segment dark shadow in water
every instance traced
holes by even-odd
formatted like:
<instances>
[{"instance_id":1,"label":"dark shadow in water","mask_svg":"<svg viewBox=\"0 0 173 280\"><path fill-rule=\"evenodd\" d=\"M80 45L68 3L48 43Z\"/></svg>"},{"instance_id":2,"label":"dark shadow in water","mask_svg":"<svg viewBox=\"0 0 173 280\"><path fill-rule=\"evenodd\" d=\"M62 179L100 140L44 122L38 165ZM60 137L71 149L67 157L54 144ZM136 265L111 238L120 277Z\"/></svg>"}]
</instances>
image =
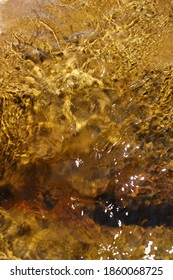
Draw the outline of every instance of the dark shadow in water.
<instances>
[{"instance_id":1,"label":"dark shadow in water","mask_svg":"<svg viewBox=\"0 0 173 280\"><path fill-rule=\"evenodd\" d=\"M10 200L14 198L13 194L11 192L11 185L9 184L7 185L6 185L3 187L1 187L0 192L0 205L1 207L1 202L5 200Z\"/></svg>"},{"instance_id":2,"label":"dark shadow in water","mask_svg":"<svg viewBox=\"0 0 173 280\"><path fill-rule=\"evenodd\" d=\"M162 226L160 225L167 226L173 226L173 204L168 203L145 205L140 205L137 207L122 208L114 204L114 195L109 195L109 200L104 200L100 199L100 202L95 203L95 209L90 215L94 220L97 224L113 227L118 227L122 225L122 224L127 225L133 225L131 224L138 225L144 227L149 227Z\"/></svg>"},{"instance_id":3,"label":"dark shadow in water","mask_svg":"<svg viewBox=\"0 0 173 280\"><path fill-rule=\"evenodd\" d=\"M123 208L118 205L115 205L115 200L114 193L110 192L102 197L96 199L95 204L94 210L90 211L84 211L98 224L103 225L111 227L120 227L122 224L127 225L138 225L144 227L149 227L162 226L160 225L171 227L173 226L173 203L152 204L148 205L139 205L138 207L132 204L132 206ZM13 195L10 190L11 190L11 185L7 185L1 189L0 194L0 206L3 206L4 202L11 202L15 199ZM44 203L47 209L50 210L54 208L56 204L57 200L46 200L45 198ZM86 208L87 210L87 203Z\"/></svg>"}]
</instances>

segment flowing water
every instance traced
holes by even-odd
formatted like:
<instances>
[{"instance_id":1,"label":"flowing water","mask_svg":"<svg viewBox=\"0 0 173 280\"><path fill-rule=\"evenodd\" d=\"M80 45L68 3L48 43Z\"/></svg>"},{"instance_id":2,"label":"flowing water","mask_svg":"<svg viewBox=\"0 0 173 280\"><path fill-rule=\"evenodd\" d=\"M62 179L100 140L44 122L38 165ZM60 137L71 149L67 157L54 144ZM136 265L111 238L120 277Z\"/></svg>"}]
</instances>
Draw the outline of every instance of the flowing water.
<instances>
[{"instance_id":1,"label":"flowing water","mask_svg":"<svg viewBox=\"0 0 173 280\"><path fill-rule=\"evenodd\" d=\"M173 259L173 111L172 107L173 95L173 55L172 51L173 25L173 1L151 0L126 0L116 1L72 0L46 1L42 0L14 1L1 1L0 12L0 200L0 259Z\"/></svg>"}]
</instances>

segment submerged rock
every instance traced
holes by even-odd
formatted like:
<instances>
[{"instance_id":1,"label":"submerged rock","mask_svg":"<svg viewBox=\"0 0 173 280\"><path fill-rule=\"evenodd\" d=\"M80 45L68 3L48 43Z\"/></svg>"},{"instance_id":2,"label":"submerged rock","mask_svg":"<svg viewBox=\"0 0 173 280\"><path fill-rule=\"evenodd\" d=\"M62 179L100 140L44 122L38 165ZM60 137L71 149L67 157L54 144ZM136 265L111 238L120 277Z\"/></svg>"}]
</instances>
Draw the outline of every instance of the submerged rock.
<instances>
[{"instance_id":1,"label":"submerged rock","mask_svg":"<svg viewBox=\"0 0 173 280\"><path fill-rule=\"evenodd\" d=\"M172 33L172 2L167 0L165 5L160 1L144 0L140 1L110 1L105 6L105 1L91 1L80 2L66 1L43 1L42 6L33 1L35 9L31 8L31 3L27 1L28 16L25 11L18 16L19 11L25 10L24 6L13 10L14 15L11 20L8 9L14 5L12 0L0 8L2 13L0 43L0 80L1 84L0 99L0 196L1 205L7 205L9 201L28 200L36 198L40 192L43 196L43 206L52 211L63 197L73 197L83 205L83 210L93 221L108 226L116 226L134 224L145 226L154 226L161 225L172 226L173 182L172 135L173 114L172 107L173 96L172 89L173 64L170 58L171 44L167 44ZM161 49L165 46L164 55ZM17 5L22 3L18 0Z\"/></svg>"}]
</instances>

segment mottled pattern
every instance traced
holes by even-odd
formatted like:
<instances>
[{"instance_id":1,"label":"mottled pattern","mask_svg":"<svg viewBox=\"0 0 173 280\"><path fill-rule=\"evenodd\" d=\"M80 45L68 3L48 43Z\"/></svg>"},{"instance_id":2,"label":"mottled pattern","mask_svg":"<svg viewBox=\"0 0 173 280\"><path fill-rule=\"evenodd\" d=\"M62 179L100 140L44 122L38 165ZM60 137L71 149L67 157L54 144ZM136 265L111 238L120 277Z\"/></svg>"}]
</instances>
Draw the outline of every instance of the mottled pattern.
<instances>
[{"instance_id":1,"label":"mottled pattern","mask_svg":"<svg viewBox=\"0 0 173 280\"><path fill-rule=\"evenodd\" d=\"M0 8L2 19L0 23L0 154L0 197L3 226L10 221L9 231L13 230L13 224L21 228L23 239L17 239L15 231L8 236L7 231L2 231L2 258L46 258L46 252L50 252L49 258L55 259L70 258L123 258L171 258L172 254L171 248L173 217L173 140L173 112L172 108L173 96L172 82L173 78L171 37L173 28L173 9L171 1L152 0L94 1L46 1L34 3L26 2L27 14L23 3L18 10L19 0L13 10L13 1L9 1ZM163 231L167 231L170 241L164 243L146 257L145 251L148 245L150 227L153 227L153 243L157 247L162 237ZM33 228L23 225L23 218L33 212ZM102 233L104 241L96 240L92 241L93 232ZM23 213L15 218L12 224L13 211L19 211L21 204ZM75 232L76 225L85 227L81 234ZM63 251L57 244L63 240L63 248L70 247ZM113 237L117 233L119 243L114 244ZM8 253L10 241L13 245L12 251ZM121 244L127 244L127 250L123 251ZM13 11L13 16L9 17L9 10ZM44 241L50 239L45 248ZM38 204L31 203L39 198ZM132 244L135 236L137 243ZM7 213L5 208L12 212ZM57 237L56 230L60 231Z\"/></svg>"}]
</instances>

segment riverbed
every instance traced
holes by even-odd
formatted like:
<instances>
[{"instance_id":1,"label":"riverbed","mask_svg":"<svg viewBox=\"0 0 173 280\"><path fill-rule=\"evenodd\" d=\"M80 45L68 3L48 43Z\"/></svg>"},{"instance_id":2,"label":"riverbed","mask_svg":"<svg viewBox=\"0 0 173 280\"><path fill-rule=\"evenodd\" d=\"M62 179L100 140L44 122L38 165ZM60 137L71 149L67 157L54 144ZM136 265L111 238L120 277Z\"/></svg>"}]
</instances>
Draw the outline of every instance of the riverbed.
<instances>
[{"instance_id":1,"label":"riverbed","mask_svg":"<svg viewBox=\"0 0 173 280\"><path fill-rule=\"evenodd\" d=\"M0 2L0 165L0 259L172 259L173 251L173 114L172 106L173 96L173 54L172 50L173 24L173 8L172 1L133 0L109 1L80 0L74 1L69 0L49 1L39 0L15 1L9 0Z\"/></svg>"}]
</instances>

